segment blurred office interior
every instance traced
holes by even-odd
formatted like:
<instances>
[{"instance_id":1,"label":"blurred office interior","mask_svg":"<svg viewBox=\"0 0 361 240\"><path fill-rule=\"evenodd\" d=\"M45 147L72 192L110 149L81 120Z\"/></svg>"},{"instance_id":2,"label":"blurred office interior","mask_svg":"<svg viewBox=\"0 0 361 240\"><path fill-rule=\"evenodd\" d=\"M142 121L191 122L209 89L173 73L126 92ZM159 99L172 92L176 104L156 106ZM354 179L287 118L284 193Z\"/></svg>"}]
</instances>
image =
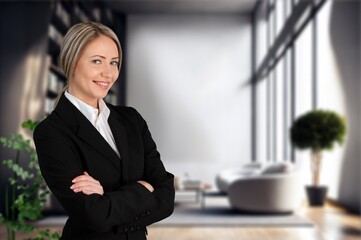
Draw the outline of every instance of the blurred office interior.
<instances>
[{"instance_id":1,"label":"blurred office interior","mask_svg":"<svg viewBox=\"0 0 361 240\"><path fill-rule=\"evenodd\" d=\"M167 169L181 179L197 180L207 184L213 190L217 190L215 180L220 170L235 168L251 162L291 162L304 174L304 184L309 184L309 151L297 151L290 144L289 129L294 119L312 109L330 109L346 117L348 130L345 144L325 153L321 183L329 186L329 199L354 212L360 212L360 166L361 150L360 106L361 102L360 63L360 2L355 0L299 0L189 1L178 0L170 1L121 0L85 1L67 1L0 1L0 136L6 136L10 133L22 133L30 139L32 135L20 128L21 122L30 119L36 120L52 111L53 100L66 81L58 65L59 45L68 28L74 23L92 21L102 22L117 33L123 48L123 63L120 76L106 100L114 104L134 106L147 121ZM5 167L0 166L0 189L4 189L10 173ZM0 149L0 159L12 158L14 153L9 150Z\"/></svg>"}]
</instances>

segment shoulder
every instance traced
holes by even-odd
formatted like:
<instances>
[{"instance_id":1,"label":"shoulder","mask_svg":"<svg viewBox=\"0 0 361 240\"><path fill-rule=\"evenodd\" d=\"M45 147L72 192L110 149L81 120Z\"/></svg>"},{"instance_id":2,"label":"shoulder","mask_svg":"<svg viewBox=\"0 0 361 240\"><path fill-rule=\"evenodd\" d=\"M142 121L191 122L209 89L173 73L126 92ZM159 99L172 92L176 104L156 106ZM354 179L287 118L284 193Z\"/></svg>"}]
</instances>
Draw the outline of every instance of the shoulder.
<instances>
[{"instance_id":1,"label":"shoulder","mask_svg":"<svg viewBox=\"0 0 361 240\"><path fill-rule=\"evenodd\" d=\"M65 135L66 137L64 124L54 111L53 112L38 124L35 128L33 134L34 140L35 138L44 137L48 137L60 139L58 138L64 138Z\"/></svg>"},{"instance_id":2,"label":"shoulder","mask_svg":"<svg viewBox=\"0 0 361 240\"><path fill-rule=\"evenodd\" d=\"M132 115L133 115L138 112L137 111L135 108L128 106L117 106L107 103L107 107L108 106L110 110L113 110L119 113L119 114Z\"/></svg>"},{"instance_id":3,"label":"shoulder","mask_svg":"<svg viewBox=\"0 0 361 240\"><path fill-rule=\"evenodd\" d=\"M124 119L127 119L133 121L137 121L141 124L144 120L140 113L133 107L127 106L116 106L107 103L107 105L111 111L115 111L118 114Z\"/></svg>"},{"instance_id":4,"label":"shoulder","mask_svg":"<svg viewBox=\"0 0 361 240\"><path fill-rule=\"evenodd\" d=\"M35 127L34 132L34 136L48 132L49 130L53 128L53 126L52 121L53 121L52 117L53 113L52 113L44 119Z\"/></svg>"}]
</instances>

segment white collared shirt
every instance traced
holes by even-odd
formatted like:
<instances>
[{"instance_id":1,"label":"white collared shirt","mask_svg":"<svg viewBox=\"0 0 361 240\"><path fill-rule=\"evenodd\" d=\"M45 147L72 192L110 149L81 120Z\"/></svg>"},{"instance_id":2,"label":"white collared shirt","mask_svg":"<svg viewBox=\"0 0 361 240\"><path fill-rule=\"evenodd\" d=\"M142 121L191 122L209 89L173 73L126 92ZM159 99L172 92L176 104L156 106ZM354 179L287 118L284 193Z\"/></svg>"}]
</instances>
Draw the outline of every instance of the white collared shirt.
<instances>
[{"instance_id":1,"label":"white collared shirt","mask_svg":"<svg viewBox=\"0 0 361 240\"><path fill-rule=\"evenodd\" d=\"M70 102L86 117L99 132L120 158L120 154L118 150L111 130L108 122L108 118L110 114L110 109L106 105L103 99L99 99L98 103L99 109L94 108L81 100L72 95L67 91L65 91L65 95Z\"/></svg>"}]
</instances>

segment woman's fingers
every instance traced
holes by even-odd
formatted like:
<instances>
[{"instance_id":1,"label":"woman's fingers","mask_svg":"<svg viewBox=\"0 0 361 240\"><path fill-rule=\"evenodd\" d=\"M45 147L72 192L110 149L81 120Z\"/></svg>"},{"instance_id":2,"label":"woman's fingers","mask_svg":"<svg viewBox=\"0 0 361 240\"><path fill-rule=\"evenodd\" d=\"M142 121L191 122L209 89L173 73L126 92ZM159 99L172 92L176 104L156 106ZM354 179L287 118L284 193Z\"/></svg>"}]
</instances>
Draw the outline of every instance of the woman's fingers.
<instances>
[{"instance_id":1,"label":"woman's fingers","mask_svg":"<svg viewBox=\"0 0 361 240\"><path fill-rule=\"evenodd\" d=\"M88 195L91 194L98 194L102 195L103 193L103 191L101 187L97 186L98 187L88 186L81 186L83 187L74 188L73 190L75 193L82 192Z\"/></svg>"},{"instance_id":2,"label":"woman's fingers","mask_svg":"<svg viewBox=\"0 0 361 240\"><path fill-rule=\"evenodd\" d=\"M138 180L140 181L136 181L141 184L145 187L151 192L155 191L154 190L153 186L147 182L142 180Z\"/></svg>"},{"instance_id":3,"label":"woman's fingers","mask_svg":"<svg viewBox=\"0 0 361 240\"><path fill-rule=\"evenodd\" d=\"M79 176L78 176L72 180L73 183L81 181L88 181L99 182L90 176L88 175L81 175Z\"/></svg>"},{"instance_id":4,"label":"woman's fingers","mask_svg":"<svg viewBox=\"0 0 361 240\"><path fill-rule=\"evenodd\" d=\"M100 182L94 179L86 172L84 172L84 175L77 176L77 177L72 180L73 183L70 188L75 192L83 192L83 193L88 195L96 193L97 194L103 195L104 193L103 188L100 183Z\"/></svg>"},{"instance_id":5,"label":"woman's fingers","mask_svg":"<svg viewBox=\"0 0 361 240\"><path fill-rule=\"evenodd\" d=\"M103 195L103 189L101 185L97 185L93 183L89 183L83 182L85 183L78 184L74 184L70 187L73 191L77 193L78 192L82 192L89 195L90 194L96 193L97 194Z\"/></svg>"},{"instance_id":6,"label":"woman's fingers","mask_svg":"<svg viewBox=\"0 0 361 240\"><path fill-rule=\"evenodd\" d=\"M96 183L95 183L91 181L81 181L76 183L75 183L70 187L73 189L82 187L89 186L96 187L101 185Z\"/></svg>"}]
</instances>

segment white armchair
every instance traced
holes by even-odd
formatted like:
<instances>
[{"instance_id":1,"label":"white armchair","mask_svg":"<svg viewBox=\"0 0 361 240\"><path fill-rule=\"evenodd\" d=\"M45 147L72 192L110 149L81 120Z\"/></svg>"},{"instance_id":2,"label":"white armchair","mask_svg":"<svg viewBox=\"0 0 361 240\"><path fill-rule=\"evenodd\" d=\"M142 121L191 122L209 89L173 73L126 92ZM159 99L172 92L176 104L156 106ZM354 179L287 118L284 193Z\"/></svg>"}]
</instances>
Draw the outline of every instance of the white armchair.
<instances>
[{"instance_id":1,"label":"white armchair","mask_svg":"<svg viewBox=\"0 0 361 240\"><path fill-rule=\"evenodd\" d=\"M241 168L236 168L228 169L224 170L217 174L216 179L216 185L219 191L223 193L227 193L230 185L232 183L236 180L242 178L247 178L250 176L255 175L260 173L265 165L264 163L254 162L243 165Z\"/></svg>"}]
</instances>

